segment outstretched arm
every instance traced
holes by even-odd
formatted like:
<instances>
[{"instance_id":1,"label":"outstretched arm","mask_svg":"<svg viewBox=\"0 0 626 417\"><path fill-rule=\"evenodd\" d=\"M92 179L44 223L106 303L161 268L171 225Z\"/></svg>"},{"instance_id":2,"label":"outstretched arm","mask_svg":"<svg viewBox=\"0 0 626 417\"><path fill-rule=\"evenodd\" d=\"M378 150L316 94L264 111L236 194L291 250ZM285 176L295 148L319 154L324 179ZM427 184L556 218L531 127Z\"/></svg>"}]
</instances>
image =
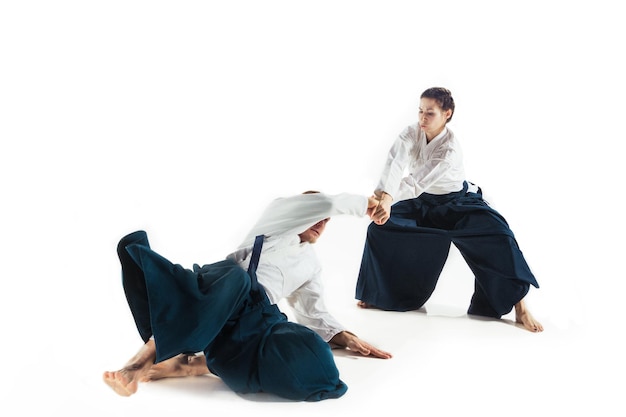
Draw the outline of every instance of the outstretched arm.
<instances>
[{"instance_id":1,"label":"outstretched arm","mask_svg":"<svg viewBox=\"0 0 626 417\"><path fill-rule=\"evenodd\" d=\"M321 220L338 215L346 215L363 216L369 213L371 203L366 196L347 193L332 195L321 193L312 193L310 194L302 194L284 198L277 198L265 209L262 215L240 246L245 247L252 245L256 236L262 234L268 236L276 236L282 234L300 234Z\"/></svg>"},{"instance_id":2,"label":"outstretched arm","mask_svg":"<svg viewBox=\"0 0 626 417\"><path fill-rule=\"evenodd\" d=\"M378 358L387 359L393 357L390 353L383 351L368 343L362 340L352 333L347 331L342 331L334 336L329 342L332 345L345 348L359 353L364 356L370 356Z\"/></svg>"}]
</instances>

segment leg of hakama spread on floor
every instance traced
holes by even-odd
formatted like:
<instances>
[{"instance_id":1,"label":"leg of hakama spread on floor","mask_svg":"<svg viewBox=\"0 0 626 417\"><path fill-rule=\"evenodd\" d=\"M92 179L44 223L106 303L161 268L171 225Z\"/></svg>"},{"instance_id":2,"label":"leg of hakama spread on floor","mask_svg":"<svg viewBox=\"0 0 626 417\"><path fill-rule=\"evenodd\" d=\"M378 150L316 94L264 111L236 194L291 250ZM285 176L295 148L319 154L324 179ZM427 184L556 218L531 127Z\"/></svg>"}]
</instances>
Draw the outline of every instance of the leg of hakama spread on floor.
<instances>
[{"instance_id":1,"label":"leg of hakama spread on floor","mask_svg":"<svg viewBox=\"0 0 626 417\"><path fill-rule=\"evenodd\" d=\"M339 374L329 344L307 327L288 321L286 317L275 304L270 304L265 293L261 293L261 301L252 291L242 310L235 315L205 351L207 365L211 372L221 378L233 391L244 394L262 392L274 394L294 401L317 401L340 397L346 392L347 386L339 378Z\"/></svg>"},{"instance_id":2,"label":"leg of hakama spread on floor","mask_svg":"<svg viewBox=\"0 0 626 417\"><path fill-rule=\"evenodd\" d=\"M418 227L415 219L419 214L420 208L416 206L417 201L408 200L397 203L392 207L391 218L382 226L371 223L368 228L364 250L356 288L356 298L368 304L384 310L403 311L418 309L429 299L435 288L448 256L451 240L445 233L438 230Z\"/></svg>"},{"instance_id":3,"label":"leg of hakama spread on floor","mask_svg":"<svg viewBox=\"0 0 626 417\"><path fill-rule=\"evenodd\" d=\"M302 325L289 321L276 304L271 304L264 289L257 283L256 270L264 238L261 234L256 237L248 270L252 289L243 307L205 351L208 367L214 374L219 375L230 388L237 392L244 393L266 392L296 401L318 401L342 396L348 388L339 378L339 373L329 346L317 333Z\"/></svg>"},{"instance_id":4,"label":"leg of hakama spread on floor","mask_svg":"<svg viewBox=\"0 0 626 417\"><path fill-rule=\"evenodd\" d=\"M150 329L154 336L157 353L156 362L162 361L181 353L187 353L203 351L222 329L227 321L240 309L250 290L250 280L246 272L232 261L222 261L191 271L173 263L155 252L142 239L123 246L144 277L145 288L136 283L127 287L134 289L127 294L130 308L139 306L141 310L133 311L133 317L139 317L141 326L137 327L143 333L143 338ZM123 278L130 282L138 281L137 269L130 268L134 278ZM149 327L146 323L146 302L149 319Z\"/></svg>"},{"instance_id":5,"label":"leg of hakama spread on floor","mask_svg":"<svg viewBox=\"0 0 626 417\"><path fill-rule=\"evenodd\" d=\"M347 390L347 385L339 379L339 375L330 346L318 335L307 327L294 323L286 321L273 326L271 332L265 337L260 350L259 361L259 376L261 387L265 390L293 400L316 401L341 397Z\"/></svg>"},{"instance_id":6,"label":"leg of hakama spread on floor","mask_svg":"<svg viewBox=\"0 0 626 417\"><path fill-rule=\"evenodd\" d=\"M221 378L233 391L244 394L261 392L274 394L294 401L316 401L341 397L346 391L348 386L339 379L339 374L329 345L317 334L308 328L297 323L289 322L278 306L269 304L265 294L261 302L250 297L241 311L233 318L205 351L207 365L211 372Z\"/></svg>"}]
</instances>

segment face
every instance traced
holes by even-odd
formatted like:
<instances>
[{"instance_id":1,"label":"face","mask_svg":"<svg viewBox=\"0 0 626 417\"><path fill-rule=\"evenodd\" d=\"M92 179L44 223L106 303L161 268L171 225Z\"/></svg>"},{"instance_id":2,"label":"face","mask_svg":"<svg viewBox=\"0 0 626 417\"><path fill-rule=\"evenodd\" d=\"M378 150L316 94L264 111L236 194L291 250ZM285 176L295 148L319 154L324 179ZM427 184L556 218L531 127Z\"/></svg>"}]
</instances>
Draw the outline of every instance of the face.
<instances>
[{"instance_id":1,"label":"face","mask_svg":"<svg viewBox=\"0 0 626 417\"><path fill-rule=\"evenodd\" d=\"M315 243L321 235L325 229L326 225L330 218L327 218L320 221L305 231L303 233L299 234L301 243L307 242L310 243Z\"/></svg>"},{"instance_id":2,"label":"face","mask_svg":"<svg viewBox=\"0 0 626 417\"><path fill-rule=\"evenodd\" d=\"M423 98L420 100L419 115L419 124L421 128L426 134L427 139L432 139L440 133L442 132L448 119L452 113L450 109L443 111L435 99L429 98Z\"/></svg>"}]
</instances>

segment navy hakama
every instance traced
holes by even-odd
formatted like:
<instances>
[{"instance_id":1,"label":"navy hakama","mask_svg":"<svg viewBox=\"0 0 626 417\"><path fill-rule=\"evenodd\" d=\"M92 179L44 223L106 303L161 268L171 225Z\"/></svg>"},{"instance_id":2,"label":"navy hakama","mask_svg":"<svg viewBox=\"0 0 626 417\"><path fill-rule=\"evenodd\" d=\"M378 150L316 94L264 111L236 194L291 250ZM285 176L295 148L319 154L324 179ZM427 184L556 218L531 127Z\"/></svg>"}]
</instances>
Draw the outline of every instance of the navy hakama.
<instances>
[{"instance_id":1,"label":"navy hakama","mask_svg":"<svg viewBox=\"0 0 626 417\"><path fill-rule=\"evenodd\" d=\"M157 363L181 353L204 352L209 369L235 391L241 393L268 392L293 400L315 401L341 397L348 388L340 379L330 347L316 333L304 326L289 321L276 305L271 305L264 291L257 282L255 270L244 271L236 262L226 260L201 267L195 264L192 271L174 264L150 249L146 232L138 231L123 238L118 245L118 254L122 267L122 280L127 300L140 335L145 342L154 335Z\"/></svg>"},{"instance_id":2,"label":"navy hakama","mask_svg":"<svg viewBox=\"0 0 626 417\"><path fill-rule=\"evenodd\" d=\"M475 290L468 310L469 314L500 318L511 311L514 305L526 295L530 285L539 286L524 257L506 220L483 200L481 192L467 192L467 183L462 191L441 195L423 193L416 198L399 202L393 205L390 218L384 225L369 224L356 290L356 298L383 310L402 311L413 310L422 307L432 294L448 256L451 242L457 247L475 276Z\"/></svg>"}]
</instances>

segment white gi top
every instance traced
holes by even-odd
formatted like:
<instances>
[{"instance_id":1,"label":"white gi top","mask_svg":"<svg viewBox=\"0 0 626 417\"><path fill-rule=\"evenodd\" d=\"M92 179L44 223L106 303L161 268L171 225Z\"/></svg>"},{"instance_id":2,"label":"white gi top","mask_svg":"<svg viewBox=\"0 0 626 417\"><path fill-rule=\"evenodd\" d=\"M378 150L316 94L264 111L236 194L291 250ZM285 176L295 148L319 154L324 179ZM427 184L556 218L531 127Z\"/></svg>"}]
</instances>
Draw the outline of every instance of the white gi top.
<instances>
[{"instance_id":1,"label":"white gi top","mask_svg":"<svg viewBox=\"0 0 626 417\"><path fill-rule=\"evenodd\" d=\"M391 195L395 201L404 200L414 198L425 192L432 194L446 194L452 192L457 192L462 189L465 178L462 149L453 132L447 127L428 144L424 131L416 124L407 127L398 137L389 152L384 169L375 191L383 191ZM470 190L475 192L478 188L469 183Z\"/></svg>"},{"instance_id":2,"label":"white gi top","mask_svg":"<svg viewBox=\"0 0 626 417\"><path fill-rule=\"evenodd\" d=\"M271 303L276 304L284 298L293 310L297 322L308 327L317 333L327 342L336 334L346 329L328 312L323 300L323 287L321 277L321 265L311 244L301 243L298 235L321 220L336 215L344 214L362 216L366 214L368 199L364 196L349 194L328 195L321 193L316 193L276 199L267 208L238 249L226 257L238 263L243 269L247 270L255 237L261 234L266 236L262 249L257 272L258 282L264 287Z\"/></svg>"}]
</instances>

